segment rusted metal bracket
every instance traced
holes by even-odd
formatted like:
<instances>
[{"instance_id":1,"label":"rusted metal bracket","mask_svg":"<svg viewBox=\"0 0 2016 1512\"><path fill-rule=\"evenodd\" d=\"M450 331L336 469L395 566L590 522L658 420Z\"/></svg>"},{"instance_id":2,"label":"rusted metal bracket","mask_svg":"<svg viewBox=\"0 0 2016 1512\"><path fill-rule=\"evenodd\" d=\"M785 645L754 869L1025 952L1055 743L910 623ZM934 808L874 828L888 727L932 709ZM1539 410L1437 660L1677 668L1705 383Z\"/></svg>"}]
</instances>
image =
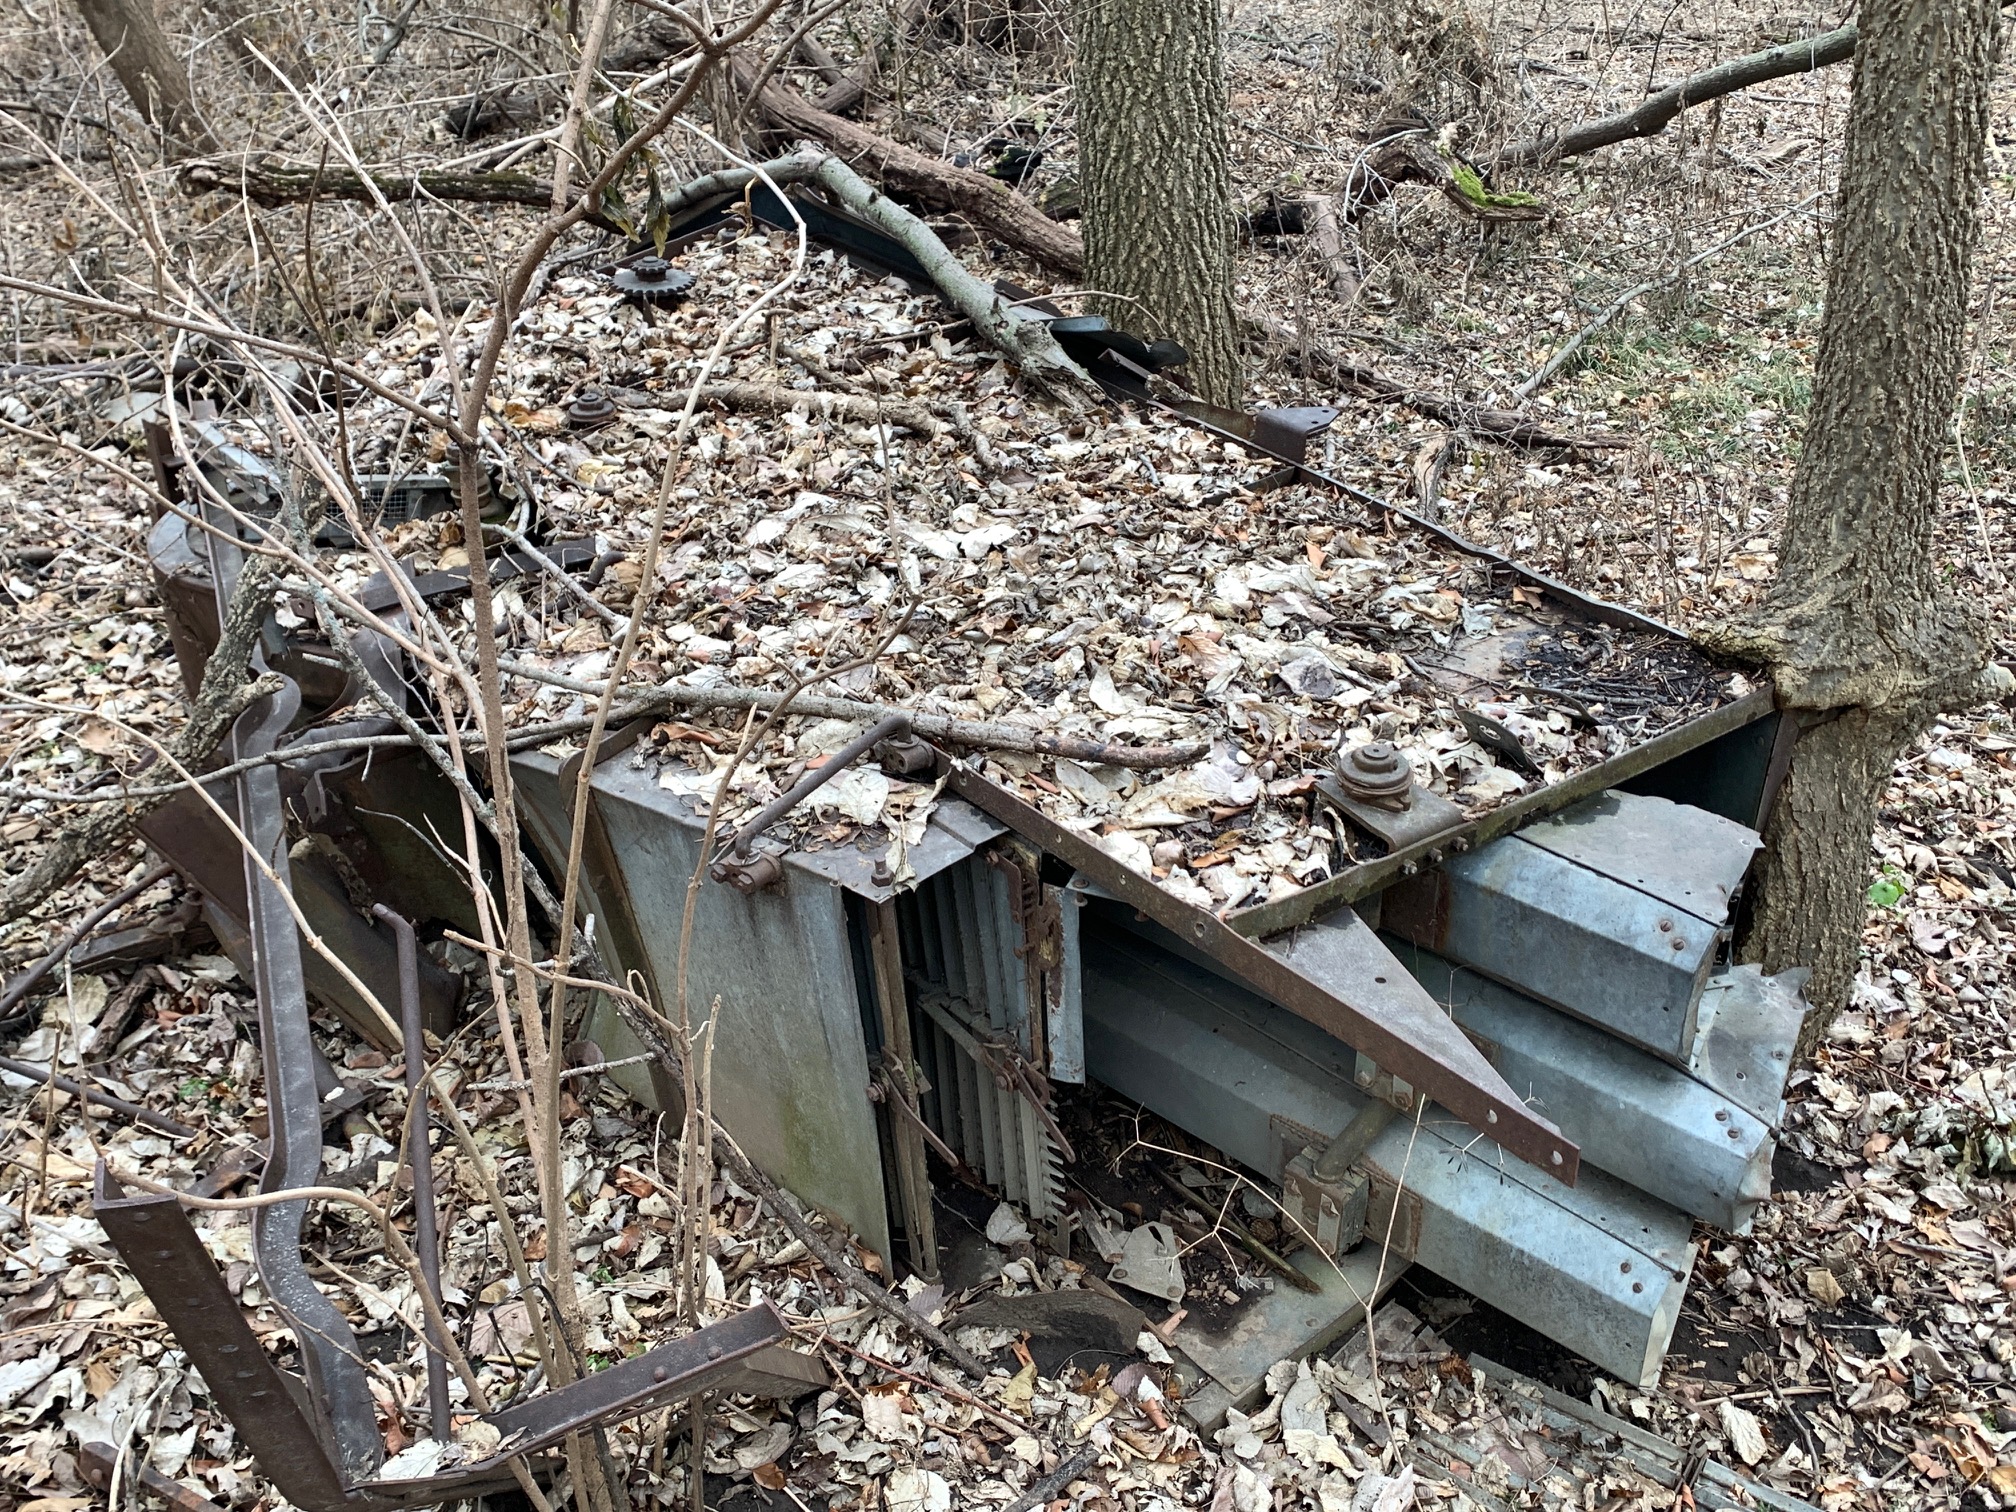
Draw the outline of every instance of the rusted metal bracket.
<instances>
[{"instance_id":1,"label":"rusted metal bracket","mask_svg":"<svg viewBox=\"0 0 2016 1512\"><path fill-rule=\"evenodd\" d=\"M751 856L750 848L759 836L867 752L885 742L907 742L912 739L910 715L899 713L887 716L867 728L751 818L737 832L708 872L714 881L730 884L745 893L754 892L782 880L782 864L772 855Z\"/></svg>"},{"instance_id":2,"label":"rusted metal bracket","mask_svg":"<svg viewBox=\"0 0 2016 1512\"><path fill-rule=\"evenodd\" d=\"M923 993L917 999L917 1005L951 1036L985 1071L998 1089L1012 1094L1027 1103L1066 1161L1075 1161L1075 1152L1049 1108L1049 1082L1031 1065L1013 1042L997 1035L977 1033L939 994Z\"/></svg>"},{"instance_id":3,"label":"rusted metal bracket","mask_svg":"<svg viewBox=\"0 0 2016 1512\"><path fill-rule=\"evenodd\" d=\"M1124 865L1086 836L1069 830L963 763L946 756L944 767L951 790L1214 959L1251 987L1391 1070L1501 1146L1571 1187L1579 1170L1579 1149L1557 1127L1528 1108L1454 1024L1428 1000L1426 1009L1378 973L1362 985L1331 972L1325 980L1352 995L1348 999L1211 914L1179 899Z\"/></svg>"},{"instance_id":4,"label":"rusted metal bracket","mask_svg":"<svg viewBox=\"0 0 2016 1512\"><path fill-rule=\"evenodd\" d=\"M317 1184L321 1171L322 1123L299 932L288 904L290 864L278 766L266 763L241 772L235 780L264 1080L270 1125L269 1150L260 1188L264 1194ZM260 1207L251 1214L254 1258L265 1290L296 1330L313 1397L323 1414L334 1455L333 1473L359 1480L375 1472L384 1452L369 1382L349 1323L306 1272L300 1248L307 1203L298 1200ZM270 754L291 725L301 697L292 679L282 679L282 688L241 713L228 740L229 755L238 761ZM220 623L243 566L243 554L217 531L207 534ZM254 649L250 666L255 677L268 671L263 650Z\"/></svg>"},{"instance_id":5,"label":"rusted metal bracket","mask_svg":"<svg viewBox=\"0 0 2016 1512\"><path fill-rule=\"evenodd\" d=\"M825 1387L829 1376L818 1362L783 1346L790 1335L786 1320L768 1303L526 1401L480 1417L501 1435L496 1453L454 1470L423 1479L383 1480L343 1473L332 1458L317 1394L278 1367L265 1352L174 1194L124 1195L102 1161L96 1172L93 1213L265 1473L285 1497L303 1512L385 1512L442 1502L516 1484L509 1459L537 1456L596 1424L634 1416L702 1392L750 1392L788 1399Z\"/></svg>"}]
</instances>

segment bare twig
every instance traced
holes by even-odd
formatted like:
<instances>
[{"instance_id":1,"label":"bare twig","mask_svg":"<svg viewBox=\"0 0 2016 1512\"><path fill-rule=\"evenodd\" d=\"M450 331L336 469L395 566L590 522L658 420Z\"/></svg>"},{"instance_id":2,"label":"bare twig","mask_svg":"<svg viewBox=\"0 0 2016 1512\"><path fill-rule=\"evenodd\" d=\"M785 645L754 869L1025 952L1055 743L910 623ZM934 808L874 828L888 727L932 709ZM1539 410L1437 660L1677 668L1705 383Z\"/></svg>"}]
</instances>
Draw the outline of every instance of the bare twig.
<instances>
[{"instance_id":1,"label":"bare twig","mask_svg":"<svg viewBox=\"0 0 2016 1512\"><path fill-rule=\"evenodd\" d=\"M1638 298L1679 282L1691 269L1750 238L1774 227L1804 210L1822 196L1816 191L1780 213L1764 221L1745 227L1726 239L1687 258L1666 272L1633 286L1562 344L1535 373L1513 391L1516 399L1524 402L1560 372L1586 342Z\"/></svg>"}]
</instances>

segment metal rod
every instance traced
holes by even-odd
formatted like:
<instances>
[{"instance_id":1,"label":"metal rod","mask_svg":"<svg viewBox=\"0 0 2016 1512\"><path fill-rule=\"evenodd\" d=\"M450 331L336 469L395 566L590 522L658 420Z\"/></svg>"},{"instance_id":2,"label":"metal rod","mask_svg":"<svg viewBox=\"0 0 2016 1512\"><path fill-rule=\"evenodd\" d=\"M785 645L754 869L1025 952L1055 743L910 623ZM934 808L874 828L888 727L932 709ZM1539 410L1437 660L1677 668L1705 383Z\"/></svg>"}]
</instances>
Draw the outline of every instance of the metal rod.
<instances>
[{"instance_id":1,"label":"metal rod","mask_svg":"<svg viewBox=\"0 0 2016 1512\"><path fill-rule=\"evenodd\" d=\"M845 745L818 768L807 773L787 792L767 805L737 831L729 847L731 853L738 858L746 856L749 847L760 834L837 775L861 755L882 741L910 734L912 722L909 713L896 713L884 717Z\"/></svg>"},{"instance_id":2,"label":"metal rod","mask_svg":"<svg viewBox=\"0 0 2016 1512\"><path fill-rule=\"evenodd\" d=\"M59 940L51 950L8 983L0 996L0 1016L4 1016L33 990L40 980L111 914L172 873L175 868L165 863L152 869L88 914Z\"/></svg>"},{"instance_id":3,"label":"metal rod","mask_svg":"<svg viewBox=\"0 0 2016 1512\"><path fill-rule=\"evenodd\" d=\"M1313 1165L1312 1173L1317 1180L1328 1183L1341 1179L1366 1153L1375 1139L1393 1122L1398 1110L1394 1105L1381 1099L1375 1099L1355 1115L1346 1126L1326 1147Z\"/></svg>"},{"instance_id":4,"label":"metal rod","mask_svg":"<svg viewBox=\"0 0 2016 1512\"><path fill-rule=\"evenodd\" d=\"M437 1213L433 1183L428 1100L425 1085L425 1043L421 1012L415 932L409 921L383 904L374 904L373 914L393 930L397 944L401 1021L407 1094L406 1138L413 1185L415 1215L415 1247L425 1281L438 1301L442 1294ZM453 1440L445 1339L425 1339L432 1437L444 1444ZM427 1331L431 1335L435 1328L430 1318Z\"/></svg>"},{"instance_id":5,"label":"metal rod","mask_svg":"<svg viewBox=\"0 0 2016 1512\"><path fill-rule=\"evenodd\" d=\"M132 1118L136 1121L177 1138L192 1138L198 1131L152 1110L83 1084L69 1077L55 1073L49 1068L7 1057L0 1057L0 1070L51 1085L57 1089Z\"/></svg>"}]
</instances>

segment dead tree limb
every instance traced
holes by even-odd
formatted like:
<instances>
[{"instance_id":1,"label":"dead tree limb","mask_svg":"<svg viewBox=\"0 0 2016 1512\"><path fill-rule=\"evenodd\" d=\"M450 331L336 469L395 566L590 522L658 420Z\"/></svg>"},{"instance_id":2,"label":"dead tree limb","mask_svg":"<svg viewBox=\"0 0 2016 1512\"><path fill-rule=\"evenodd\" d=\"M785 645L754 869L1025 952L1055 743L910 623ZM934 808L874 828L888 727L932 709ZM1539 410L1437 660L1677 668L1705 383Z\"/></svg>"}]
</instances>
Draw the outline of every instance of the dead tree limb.
<instances>
[{"instance_id":1,"label":"dead tree limb","mask_svg":"<svg viewBox=\"0 0 2016 1512\"><path fill-rule=\"evenodd\" d=\"M1209 746L1201 742L1158 745L1130 745L1056 734L1004 721L974 721L866 701L801 694L791 700L790 711L799 716L872 722L899 713L909 716L918 736L957 747L1055 756L1082 762L1149 770L1186 765L1205 755ZM686 687L674 684L640 689L618 709L616 717L626 720L671 708L759 710L773 709L784 697L779 691L735 686ZM499 663L503 672L587 695L600 695L602 686L505 659Z\"/></svg>"},{"instance_id":2,"label":"dead tree limb","mask_svg":"<svg viewBox=\"0 0 2016 1512\"><path fill-rule=\"evenodd\" d=\"M1102 403L1104 395L1057 343L1046 322L1017 317L991 285L974 276L923 221L872 186L837 156L828 156L811 177L840 204L902 244L918 260L947 300L973 323L975 331L1009 359L1032 384L1056 399L1075 406ZM1041 214L1021 202L1040 221Z\"/></svg>"},{"instance_id":3,"label":"dead tree limb","mask_svg":"<svg viewBox=\"0 0 2016 1512\"><path fill-rule=\"evenodd\" d=\"M407 172L360 173L334 166L294 167L257 162L204 158L185 163L178 174L178 186L186 193L237 192L264 208L316 198L376 203L380 197L392 203L413 199L433 199L473 203L512 204L544 209L551 203L551 182L528 174L424 169ZM588 219L604 229L619 229L593 212Z\"/></svg>"},{"instance_id":4,"label":"dead tree limb","mask_svg":"<svg viewBox=\"0 0 2016 1512\"><path fill-rule=\"evenodd\" d=\"M275 558L254 555L244 564L225 614L218 645L207 662L189 718L168 747L176 762L186 768L197 769L209 758L233 721L253 702L279 690L283 681L272 674L247 680L250 658L269 608L279 573ZM95 808L62 829L35 863L13 883L0 903L0 922L11 921L41 903L89 861L115 847L141 819L168 800L166 794Z\"/></svg>"},{"instance_id":5,"label":"dead tree limb","mask_svg":"<svg viewBox=\"0 0 2016 1512\"><path fill-rule=\"evenodd\" d=\"M947 208L966 217L978 228L1048 268L1075 278L1084 268L1083 242L1077 232L1045 216L1038 207L998 179L933 158L816 106L792 90L773 82L755 92L756 108L777 131L817 139L854 166L874 175L887 192ZM755 77L746 67L737 67L738 88L748 89Z\"/></svg>"},{"instance_id":6,"label":"dead tree limb","mask_svg":"<svg viewBox=\"0 0 2016 1512\"><path fill-rule=\"evenodd\" d=\"M701 402L715 402L734 410L772 415L783 414L803 406L813 415L856 424L885 424L906 429L928 438L936 434L943 424L923 405L899 399L885 400L866 395L810 391L747 382L725 381L705 384L701 390Z\"/></svg>"},{"instance_id":7,"label":"dead tree limb","mask_svg":"<svg viewBox=\"0 0 2016 1512\"><path fill-rule=\"evenodd\" d=\"M935 10L935 0L908 0L886 32L864 53L851 74L830 82L829 88L814 102L818 110L841 116L859 107L877 83L890 51Z\"/></svg>"},{"instance_id":8,"label":"dead tree limb","mask_svg":"<svg viewBox=\"0 0 2016 1512\"><path fill-rule=\"evenodd\" d=\"M1355 164L1340 195L1347 220L1353 221L1388 197L1400 183L1417 182L1436 189L1466 217L1497 223L1541 220L1548 212L1533 195L1522 192L1499 192L1485 185L1476 169L1429 139L1425 132L1407 131L1378 142Z\"/></svg>"},{"instance_id":9,"label":"dead tree limb","mask_svg":"<svg viewBox=\"0 0 2016 1512\"><path fill-rule=\"evenodd\" d=\"M1347 249L1334 198L1327 195L1316 195L1307 200L1315 248L1325 267L1327 280L1340 301L1348 306L1356 299L1361 283L1356 267Z\"/></svg>"},{"instance_id":10,"label":"dead tree limb","mask_svg":"<svg viewBox=\"0 0 2016 1512\"><path fill-rule=\"evenodd\" d=\"M1556 133L1503 147L1484 161L1492 169L1553 161L1660 132L1685 109L1760 84L1849 60L1859 41L1857 28L1851 25L1811 38L1778 46L1711 66L1650 95L1632 109L1578 124Z\"/></svg>"}]
</instances>

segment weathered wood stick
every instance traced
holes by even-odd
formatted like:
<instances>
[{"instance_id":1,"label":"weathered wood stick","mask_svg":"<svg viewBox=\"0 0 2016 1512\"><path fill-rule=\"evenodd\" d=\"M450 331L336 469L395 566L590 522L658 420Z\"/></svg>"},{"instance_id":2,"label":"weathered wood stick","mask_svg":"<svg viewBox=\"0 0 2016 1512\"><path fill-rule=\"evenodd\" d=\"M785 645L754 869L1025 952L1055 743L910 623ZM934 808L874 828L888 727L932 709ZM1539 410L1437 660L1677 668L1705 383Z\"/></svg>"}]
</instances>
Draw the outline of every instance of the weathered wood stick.
<instances>
[{"instance_id":1,"label":"weathered wood stick","mask_svg":"<svg viewBox=\"0 0 2016 1512\"><path fill-rule=\"evenodd\" d=\"M1852 58L1858 42L1858 29L1853 24L1827 33L1718 63L1650 95L1632 109L1571 126L1564 131L1505 146L1484 160L1486 167L1497 168L1557 160L1660 132L1685 109L1761 83L1816 70Z\"/></svg>"},{"instance_id":2,"label":"weathered wood stick","mask_svg":"<svg viewBox=\"0 0 2016 1512\"><path fill-rule=\"evenodd\" d=\"M791 702L793 715L874 722L898 713L908 715L918 736L956 746L1053 756L1084 762L1146 770L1186 765L1203 757L1209 750L1207 742L1130 745L1055 734L1004 721L974 721L864 701L802 694ZM663 685L639 689L617 709L617 717L626 720L667 708L704 709L772 709L783 697L778 691L730 686L699 688ZM499 667L506 675L525 677L589 696L600 695L602 686L502 658Z\"/></svg>"}]
</instances>

